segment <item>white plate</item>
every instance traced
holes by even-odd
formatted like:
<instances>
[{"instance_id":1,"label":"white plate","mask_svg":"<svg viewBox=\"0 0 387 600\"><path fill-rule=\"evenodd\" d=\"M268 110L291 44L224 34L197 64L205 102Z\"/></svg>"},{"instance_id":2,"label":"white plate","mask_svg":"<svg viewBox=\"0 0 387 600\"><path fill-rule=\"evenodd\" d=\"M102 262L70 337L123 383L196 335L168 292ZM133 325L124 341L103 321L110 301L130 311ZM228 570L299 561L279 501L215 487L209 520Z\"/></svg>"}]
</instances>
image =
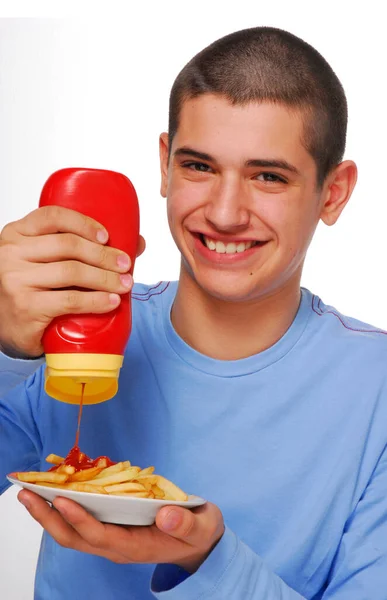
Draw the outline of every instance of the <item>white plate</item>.
<instances>
[{"instance_id":1,"label":"white plate","mask_svg":"<svg viewBox=\"0 0 387 600\"><path fill-rule=\"evenodd\" d=\"M41 486L37 484L24 482L7 475L8 480L12 483L26 489L30 490L50 502L59 496L71 499L76 502L84 508L93 516L100 521L107 523L123 524L130 525L142 525L146 526L154 523L158 511L162 506L176 505L191 508L205 504L206 500L197 496L189 495L187 502L173 501L167 501L155 499L98 494Z\"/></svg>"}]
</instances>

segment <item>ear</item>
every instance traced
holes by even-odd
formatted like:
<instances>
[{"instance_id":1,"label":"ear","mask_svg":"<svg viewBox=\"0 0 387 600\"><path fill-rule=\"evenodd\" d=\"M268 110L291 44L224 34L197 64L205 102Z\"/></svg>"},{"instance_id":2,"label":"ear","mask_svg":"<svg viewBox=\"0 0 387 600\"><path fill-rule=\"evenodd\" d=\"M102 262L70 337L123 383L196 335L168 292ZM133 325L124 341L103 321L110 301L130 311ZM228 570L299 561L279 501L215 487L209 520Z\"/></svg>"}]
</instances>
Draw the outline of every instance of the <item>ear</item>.
<instances>
[{"instance_id":1,"label":"ear","mask_svg":"<svg viewBox=\"0 0 387 600\"><path fill-rule=\"evenodd\" d=\"M165 132L160 135L159 142L160 169L161 171L161 183L160 192L162 197L166 198L167 194L168 182L168 153L169 143L168 134Z\"/></svg>"},{"instance_id":2,"label":"ear","mask_svg":"<svg viewBox=\"0 0 387 600\"><path fill-rule=\"evenodd\" d=\"M328 226L335 224L346 205L349 200L356 183L357 177L357 168L355 162L347 160L339 164L329 176L325 185L326 189L324 194L325 199L320 216L321 220Z\"/></svg>"}]
</instances>

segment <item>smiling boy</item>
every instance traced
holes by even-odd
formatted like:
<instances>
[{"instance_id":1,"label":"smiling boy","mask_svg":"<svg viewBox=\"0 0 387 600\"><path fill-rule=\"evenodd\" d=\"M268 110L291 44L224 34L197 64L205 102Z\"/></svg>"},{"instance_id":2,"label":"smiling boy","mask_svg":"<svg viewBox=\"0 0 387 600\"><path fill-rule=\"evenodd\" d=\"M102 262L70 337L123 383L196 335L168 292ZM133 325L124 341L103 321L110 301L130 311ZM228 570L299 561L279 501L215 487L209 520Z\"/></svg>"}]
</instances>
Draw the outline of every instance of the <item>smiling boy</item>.
<instances>
[{"instance_id":1,"label":"smiling boy","mask_svg":"<svg viewBox=\"0 0 387 600\"><path fill-rule=\"evenodd\" d=\"M305 255L319 220L333 226L348 201L356 181L356 164L343 158L347 116L346 100L340 82L324 59L309 45L287 32L271 28L255 28L225 36L194 57L178 76L171 91L169 133L160 135L161 195L167 198L168 224L181 256L180 281L149 286L136 284L132 289L133 329L126 353L117 396L109 402L85 408L81 447L88 455L108 454L114 461L128 458L138 465L151 464L188 491L204 496L210 502L196 510L162 508L153 527L121 527L99 523L70 500L56 499L55 510L29 491L19 492L19 499L45 530L37 572L36 599L93 599L240 600L386 600L387 583L387 405L385 368L387 353L385 332L340 314L299 284ZM108 295L128 292L125 275L130 267L117 260L119 252L107 246L101 262L100 225L71 211L40 209L2 230L0 253L0 312L8 317L0 325L1 346L12 356L40 356L42 332L53 317L68 313L106 312L114 308ZM77 408L51 400L43 392L43 373L41 369L24 384L12 389L0 403L0 460L3 491L7 471L46 468L44 458L48 453L66 454L71 445ZM86 280L92 292L67 293L65 287L82 286ZM87 593L80 583L87 572Z\"/></svg>"}]
</instances>

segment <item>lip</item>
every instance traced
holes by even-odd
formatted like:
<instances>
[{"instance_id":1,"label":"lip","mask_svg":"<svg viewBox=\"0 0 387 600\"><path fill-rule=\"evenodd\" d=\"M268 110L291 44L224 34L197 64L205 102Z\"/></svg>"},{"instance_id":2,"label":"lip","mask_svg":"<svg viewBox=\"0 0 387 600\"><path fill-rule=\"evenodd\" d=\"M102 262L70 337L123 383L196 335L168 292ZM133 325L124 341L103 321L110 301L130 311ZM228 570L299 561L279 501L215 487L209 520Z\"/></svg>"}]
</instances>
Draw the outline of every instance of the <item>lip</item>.
<instances>
[{"instance_id":1,"label":"lip","mask_svg":"<svg viewBox=\"0 0 387 600\"><path fill-rule=\"evenodd\" d=\"M228 265L239 263L247 260L254 255L262 251L263 247L266 247L267 241L261 245L254 246L243 252L230 254L224 253L218 253L214 250L209 250L202 242L199 235L194 235L194 248L199 255L208 262L219 265L221 264ZM214 240L219 238L210 238ZM228 240L229 244L232 240Z\"/></svg>"}]
</instances>

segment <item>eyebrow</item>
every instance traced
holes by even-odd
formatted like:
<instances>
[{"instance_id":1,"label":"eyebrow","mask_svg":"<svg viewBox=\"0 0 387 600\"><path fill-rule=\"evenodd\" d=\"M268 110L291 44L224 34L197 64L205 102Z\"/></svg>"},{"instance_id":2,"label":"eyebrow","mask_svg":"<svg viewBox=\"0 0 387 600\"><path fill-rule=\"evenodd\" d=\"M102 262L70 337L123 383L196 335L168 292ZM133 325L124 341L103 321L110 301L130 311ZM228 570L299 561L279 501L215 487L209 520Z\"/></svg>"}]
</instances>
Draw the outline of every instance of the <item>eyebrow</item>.
<instances>
[{"instance_id":1,"label":"eyebrow","mask_svg":"<svg viewBox=\"0 0 387 600\"><path fill-rule=\"evenodd\" d=\"M281 169L300 175L299 170L293 165L284 160L272 159L251 159L245 162L245 167L254 167L277 168ZM174 152L174 156L181 156L194 157L200 160L211 162L217 162L211 155L201 152L185 146L179 148Z\"/></svg>"},{"instance_id":2,"label":"eyebrow","mask_svg":"<svg viewBox=\"0 0 387 600\"><path fill-rule=\"evenodd\" d=\"M197 158L203 160L211 162L214 162L214 159L209 154L200 152L185 146L179 148L174 152L174 156L189 156Z\"/></svg>"}]
</instances>

